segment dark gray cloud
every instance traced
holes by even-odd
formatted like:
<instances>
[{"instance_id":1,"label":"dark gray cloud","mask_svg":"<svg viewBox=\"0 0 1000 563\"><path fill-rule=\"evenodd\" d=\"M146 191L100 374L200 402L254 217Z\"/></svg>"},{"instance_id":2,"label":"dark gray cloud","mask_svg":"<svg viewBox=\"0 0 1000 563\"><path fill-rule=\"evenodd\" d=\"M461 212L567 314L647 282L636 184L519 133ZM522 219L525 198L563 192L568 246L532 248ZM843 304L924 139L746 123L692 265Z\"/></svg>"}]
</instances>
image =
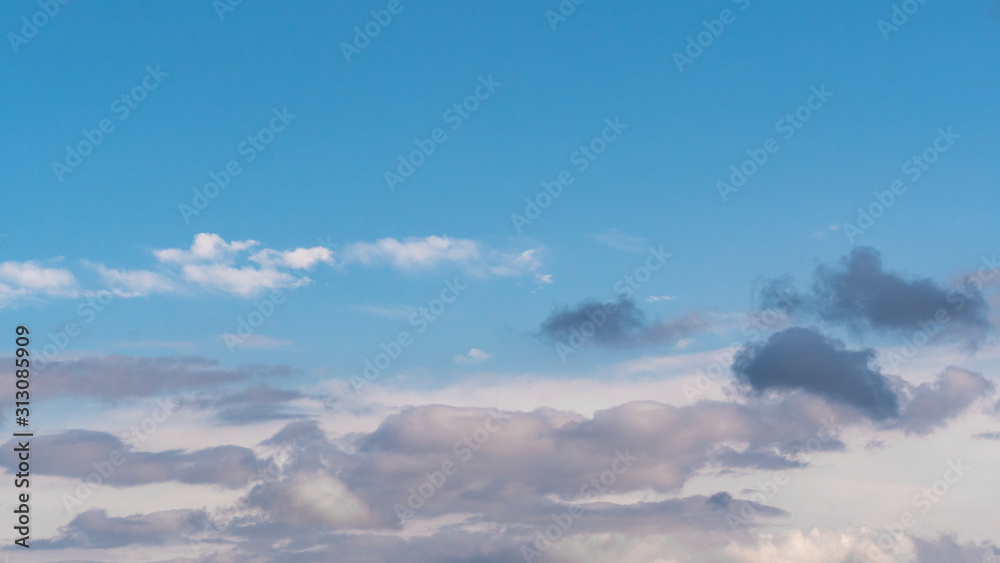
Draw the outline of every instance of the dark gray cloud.
<instances>
[{"instance_id":1,"label":"dark gray cloud","mask_svg":"<svg viewBox=\"0 0 1000 563\"><path fill-rule=\"evenodd\" d=\"M849 404L874 419L879 420L897 416L899 411L899 401L889 382L875 363L876 352L870 349L848 350L841 341L828 337L811 328L794 327L771 335L765 343L747 347L737 353L733 366L734 373L755 391L802 389L831 400Z\"/></svg>"},{"instance_id":2,"label":"dark gray cloud","mask_svg":"<svg viewBox=\"0 0 1000 563\"><path fill-rule=\"evenodd\" d=\"M292 369L286 366L253 364L231 369L221 367L218 361L201 357L136 357L120 355L106 355L63 361L52 361L39 375L46 379L48 396L95 397L106 401L152 396L181 390L200 389L260 378L284 377L292 374ZM10 362L4 365L14 365Z\"/></svg>"},{"instance_id":3,"label":"dark gray cloud","mask_svg":"<svg viewBox=\"0 0 1000 563\"><path fill-rule=\"evenodd\" d=\"M123 517L109 517L104 510L91 510L75 516L53 539L35 540L31 547L38 549L81 548L108 549L132 545L159 545L181 543L190 534L197 533L207 524L207 513L199 510L175 510Z\"/></svg>"},{"instance_id":4,"label":"dark gray cloud","mask_svg":"<svg viewBox=\"0 0 1000 563\"><path fill-rule=\"evenodd\" d=\"M856 247L852 252L833 265L820 265L814 273L811 291L800 296L791 286L791 280L785 277L765 285L758 294L765 303L784 303L800 313L813 314L830 324L846 327L858 332L876 330L909 336L922 332L932 340L944 337L961 339L973 345L979 344L992 328L989 319L990 307L981 292L970 284L964 283L952 290L929 278L909 276L885 270L881 254L869 247Z\"/></svg>"},{"instance_id":5,"label":"dark gray cloud","mask_svg":"<svg viewBox=\"0 0 1000 563\"><path fill-rule=\"evenodd\" d=\"M973 437L979 439L1000 440L1000 432L986 432L984 433L979 433L974 435Z\"/></svg>"},{"instance_id":6,"label":"dark gray cloud","mask_svg":"<svg viewBox=\"0 0 1000 563\"><path fill-rule=\"evenodd\" d=\"M226 445L188 452L173 450L158 452L135 451L115 436L102 432L83 430L72 430L61 433L31 438L32 454L32 472L41 475L55 475L84 480L91 474L101 475L101 483L113 486L129 486L174 481L193 484L214 484L230 488L238 488L246 485L252 476L263 473L270 464L268 460L258 459L252 450L238 446ZM0 453L0 462L6 467L16 467L16 438L7 442Z\"/></svg>"},{"instance_id":7,"label":"dark gray cloud","mask_svg":"<svg viewBox=\"0 0 1000 563\"><path fill-rule=\"evenodd\" d=\"M631 347L638 345L676 342L690 335L710 328L710 323L696 312L673 320L662 322L648 322L644 312L637 307L635 301L629 297L621 295L617 301L601 302L590 300L574 306L555 310L541 323L540 330L542 337L555 342L565 343L577 348L584 346L601 346L609 348Z\"/></svg>"}]
</instances>

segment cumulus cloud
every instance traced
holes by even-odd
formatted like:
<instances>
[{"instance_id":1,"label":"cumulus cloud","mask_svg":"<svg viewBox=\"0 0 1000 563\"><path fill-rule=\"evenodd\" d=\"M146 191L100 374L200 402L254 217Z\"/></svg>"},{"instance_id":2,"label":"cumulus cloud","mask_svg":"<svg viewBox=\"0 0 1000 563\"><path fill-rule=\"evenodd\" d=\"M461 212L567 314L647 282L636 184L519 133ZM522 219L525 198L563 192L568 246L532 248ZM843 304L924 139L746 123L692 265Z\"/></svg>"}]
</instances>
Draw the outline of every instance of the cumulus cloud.
<instances>
[{"instance_id":1,"label":"cumulus cloud","mask_svg":"<svg viewBox=\"0 0 1000 563\"><path fill-rule=\"evenodd\" d=\"M765 343L749 346L738 353L733 364L733 373L755 391L802 389L834 401L848 404L878 420L898 416L899 401L888 380L875 363L876 352L872 349L848 350L843 342L823 335L814 329L793 327L771 335Z\"/></svg>"},{"instance_id":2,"label":"cumulus cloud","mask_svg":"<svg viewBox=\"0 0 1000 563\"><path fill-rule=\"evenodd\" d=\"M868 247L858 247L835 264L820 266L814 271L811 290L799 295L787 277L770 282L760 292L762 299L768 302L783 301L802 314L811 314L833 325L846 327L857 332L880 331L908 336L921 331L933 338L944 336L963 340L973 345L981 343L991 328L989 320L990 307L980 291L964 283L958 287L949 289L930 278L911 276L885 270L880 252Z\"/></svg>"},{"instance_id":3,"label":"cumulus cloud","mask_svg":"<svg viewBox=\"0 0 1000 563\"><path fill-rule=\"evenodd\" d=\"M884 427L901 429L908 433L925 434L945 426L947 422L964 412L976 401L993 393L995 385L980 374L949 365L933 382L913 386L897 376L885 376L876 362L876 352L871 349L850 350L840 341L822 334L811 328L794 327L774 334L766 342L746 347L737 353L732 368L738 379L757 392L803 390L832 401L850 405L874 420L882 422Z\"/></svg>"},{"instance_id":4,"label":"cumulus cloud","mask_svg":"<svg viewBox=\"0 0 1000 563\"><path fill-rule=\"evenodd\" d=\"M660 322L648 322L644 312L638 308L632 298L622 295L614 302L585 301L575 306L555 310L541 323L540 332L542 337L552 341L566 343L579 348L576 344L617 348L660 343L676 343L693 334L711 328L711 324L700 314L694 313L672 320Z\"/></svg>"},{"instance_id":5,"label":"cumulus cloud","mask_svg":"<svg viewBox=\"0 0 1000 563\"><path fill-rule=\"evenodd\" d=\"M492 355L482 350L473 347L469 352L463 355L456 355L453 359L455 363L462 364L466 364L481 363L489 359Z\"/></svg>"}]
</instances>

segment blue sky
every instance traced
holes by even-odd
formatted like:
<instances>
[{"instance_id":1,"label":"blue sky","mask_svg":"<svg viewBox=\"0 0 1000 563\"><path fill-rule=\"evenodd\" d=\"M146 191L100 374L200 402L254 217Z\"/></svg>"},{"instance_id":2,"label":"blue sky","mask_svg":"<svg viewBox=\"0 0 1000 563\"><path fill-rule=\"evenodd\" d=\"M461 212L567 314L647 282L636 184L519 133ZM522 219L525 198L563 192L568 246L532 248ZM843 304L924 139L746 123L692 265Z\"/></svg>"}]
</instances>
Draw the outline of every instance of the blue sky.
<instances>
[{"instance_id":1,"label":"blue sky","mask_svg":"<svg viewBox=\"0 0 1000 563\"><path fill-rule=\"evenodd\" d=\"M891 1L812 4L752 0L658 3L562 2L575 11L554 21L561 4L358 2L330 4L244 2L227 10L205 1L68 3L23 42L19 37L42 3L6 3L1 9L4 120L0 228L0 313L8 325L30 324L40 353L72 321L85 328L52 358L54 364L119 355L131 358L205 358L233 371L257 364L286 366L291 376L272 381L258 374L221 389L234 392L261 380L290 391L345 384L403 330L415 340L376 383L405 393L514 378L615 380L629 362L712 353L746 337L739 331L767 281L790 276L807 302L820 266L849 273L848 258L875 249L889 284L927 280L947 289L994 258L1000 229L995 214L1000 166L999 6L993 1L907 3L917 9L890 31L895 5ZM616 283L646 264L652 247L671 256L632 296L638 317L673 336L617 341L608 332L562 359L557 349L560 318L617 297ZM820 310L781 323L820 327L854 347L897 347L900 324L869 318L865 330ZM69 395L39 407L62 428L79 428L76 418L115 407ZM539 216L518 229L512 219L565 169L573 179ZM231 348L225 339L276 289L285 298L248 340ZM404 182L390 190L384 177L440 128L446 136ZM469 287L422 333L411 317L456 280ZM898 180L905 189L862 234L851 238L844 229ZM740 189L721 198L718 186L770 140L772 151ZM86 304L107 284L109 269L146 281L117 292L103 311ZM183 209L233 160L239 171L197 214ZM398 10L367 44L345 57L345 46L389 4ZM99 144L67 173L67 147L93 140L104 123ZM948 342L975 372L992 356L968 356L960 337ZM681 69L675 61L700 37L712 40ZM581 170L577 150L587 145L607 147ZM264 144L249 161L248 138L269 127ZM935 159L916 179L911 159L927 153ZM797 111L809 117L789 134L781 121ZM654 380L691 375L650 369L636 372ZM476 106L458 121L453 105ZM132 92L143 98L131 106L121 97Z\"/></svg>"}]
</instances>

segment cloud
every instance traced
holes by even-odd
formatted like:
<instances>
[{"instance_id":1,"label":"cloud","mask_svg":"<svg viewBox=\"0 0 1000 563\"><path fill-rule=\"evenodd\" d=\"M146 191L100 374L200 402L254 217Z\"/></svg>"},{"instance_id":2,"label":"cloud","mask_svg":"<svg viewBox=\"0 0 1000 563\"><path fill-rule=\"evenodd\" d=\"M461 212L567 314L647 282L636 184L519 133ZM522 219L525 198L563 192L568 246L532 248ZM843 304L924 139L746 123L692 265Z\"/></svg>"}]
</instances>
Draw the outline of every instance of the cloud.
<instances>
[{"instance_id":1,"label":"cloud","mask_svg":"<svg viewBox=\"0 0 1000 563\"><path fill-rule=\"evenodd\" d=\"M73 297L78 295L77 282L72 273L65 269L44 267L33 261L18 262L8 261L0 263L0 307L4 307L18 302L24 299L39 296L62 297Z\"/></svg>"},{"instance_id":2,"label":"cloud","mask_svg":"<svg viewBox=\"0 0 1000 563\"><path fill-rule=\"evenodd\" d=\"M492 355L476 348L472 348L466 355L456 355L453 359L455 363L462 364L466 364L481 363L489 359Z\"/></svg>"},{"instance_id":3,"label":"cloud","mask_svg":"<svg viewBox=\"0 0 1000 563\"><path fill-rule=\"evenodd\" d=\"M899 411L899 399L893 391L888 380L875 364L875 351L871 349L847 350L842 341L824 336L814 329L794 327L771 335L765 343L746 347L737 354L733 366L734 373L755 391L802 389L834 401L851 405L876 420L897 416Z\"/></svg>"},{"instance_id":4,"label":"cloud","mask_svg":"<svg viewBox=\"0 0 1000 563\"><path fill-rule=\"evenodd\" d=\"M995 385L980 374L953 366L949 366L939 375L933 384L923 383L916 387L907 386L903 394L909 398L901 415L898 425L909 433L926 434L945 426L947 421L954 418L963 412L975 401L991 394L995 391Z\"/></svg>"},{"instance_id":5,"label":"cloud","mask_svg":"<svg viewBox=\"0 0 1000 563\"><path fill-rule=\"evenodd\" d=\"M710 328L710 323L697 313L689 314L673 320L662 322L647 322L645 314L637 308L634 300L621 294L616 302L585 301L574 307L554 310L540 325L541 337L557 342L572 343L577 340L589 345L611 348L629 347L648 344L675 343L693 334Z\"/></svg>"},{"instance_id":6,"label":"cloud","mask_svg":"<svg viewBox=\"0 0 1000 563\"><path fill-rule=\"evenodd\" d=\"M646 298L646 301L652 303L664 301L672 301L676 299L676 296L663 295L661 296L650 296Z\"/></svg>"},{"instance_id":7,"label":"cloud","mask_svg":"<svg viewBox=\"0 0 1000 563\"><path fill-rule=\"evenodd\" d=\"M310 269L319 263L333 264L333 252L327 248L320 246L309 248L297 248L293 250L280 252L270 249L264 249L249 257L249 259L266 267L282 267L296 269Z\"/></svg>"},{"instance_id":8,"label":"cloud","mask_svg":"<svg viewBox=\"0 0 1000 563\"><path fill-rule=\"evenodd\" d=\"M247 424L270 420L278 420L304 418L304 414L289 412L288 407L290 402L306 397L299 391L276 388L265 384L258 384L235 393L225 395L219 398L201 402L202 408L217 408L216 417L221 423L237 425Z\"/></svg>"},{"instance_id":9,"label":"cloud","mask_svg":"<svg viewBox=\"0 0 1000 563\"><path fill-rule=\"evenodd\" d=\"M811 291L800 296L789 288L791 282L787 277L776 281L764 288L761 294L764 299L777 302L779 297L801 313L812 314L832 325L846 327L859 333L871 330L907 335L923 332L932 337L948 336L961 339L973 345L982 342L990 329L989 315L990 307L979 290L962 283L960 289L949 290L930 278L910 277L884 270L882 256L870 247L857 247L837 263L818 267L814 273ZM778 294L778 288L784 288L785 294Z\"/></svg>"},{"instance_id":10,"label":"cloud","mask_svg":"<svg viewBox=\"0 0 1000 563\"><path fill-rule=\"evenodd\" d=\"M207 521L207 514L201 510L177 510L163 511L145 515L137 514L124 517L109 517L105 510L95 509L77 515L71 522L61 528L55 538L48 540L35 540L32 546L38 549L78 548L97 549L107 549L132 545L161 545L179 543L204 528Z\"/></svg>"},{"instance_id":11,"label":"cloud","mask_svg":"<svg viewBox=\"0 0 1000 563\"><path fill-rule=\"evenodd\" d=\"M446 265L458 266L472 275L509 277L534 273L540 266L539 249L530 249L518 252L506 252L486 248L480 242L467 239L456 239L445 236L430 236L422 238L411 237L400 240L385 237L374 242L357 242L346 245L342 251L342 261L346 263L360 263L366 265L388 264L403 272L414 272L434 269Z\"/></svg>"},{"instance_id":12,"label":"cloud","mask_svg":"<svg viewBox=\"0 0 1000 563\"><path fill-rule=\"evenodd\" d=\"M251 240L226 242L221 236L213 233L199 233L194 236L194 241L189 250L177 249L168 249L156 250L152 253L159 261L186 264L198 262L212 262L216 263L231 262L237 253L252 249L260 244L258 241Z\"/></svg>"},{"instance_id":13,"label":"cloud","mask_svg":"<svg viewBox=\"0 0 1000 563\"><path fill-rule=\"evenodd\" d=\"M345 261L355 261L368 265L386 261L401 270L429 269L446 262L465 263L480 259L480 245L475 241L464 239L453 239L449 237L430 236L423 238L410 237L401 241L393 238L382 238L373 243L363 242L352 243L344 248L343 252Z\"/></svg>"},{"instance_id":14,"label":"cloud","mask_svg":"<svg viewBox=\"0 0 1000 563\"><path fill-rule=\"evenodd\" d=\"M242 488L254 476L263 473L270 463L258 458L251 449L226 444L187 453L179 450L156 452L137 451L109 433L84 430L71 430L60 433L33 437L31 441L33 465L31 473L41 475L54 475L83 480L102 464L110 466L102 477L102 483L114 487L134 486L154 483L175 482L191 484L212 484L231 489ZM17 443L16 437L5 444L0 456L7 467L16 466L17 454L13 451Z\"/></svg>"},{"instance_id":15,"label":"cloud","mask_svg":"<svg viewBox=\"0 0 1000 563\"><path fill-rule=\"evenodd\" d=\"M156 293L170 293L178 290L178 286L171 278L166 275L146 270L123 270L111 269L102 264L92 264L85 262L97 271L104 283L115 295L128 298L144 296ZM119 290L118 285L125 288Z\"/></svg>"},{"instance_id":16,"label":"cloud","mask_svg":"<svg viewBox=\"0 0 1000 563\"><path fill-rule=\"evenodd\" d=\"M234 369L221 368L218 361L200 357L135 357L119 355L108 355L61 361L52 361L43 369L44 376L51 386L49 392L51 396L92 397L110 401L128 398L147 397L180 390L204 388L242 381L255 377L277 377L290 375L291 369L284 366L245 366Z\"/></svg>"}]
</instances>

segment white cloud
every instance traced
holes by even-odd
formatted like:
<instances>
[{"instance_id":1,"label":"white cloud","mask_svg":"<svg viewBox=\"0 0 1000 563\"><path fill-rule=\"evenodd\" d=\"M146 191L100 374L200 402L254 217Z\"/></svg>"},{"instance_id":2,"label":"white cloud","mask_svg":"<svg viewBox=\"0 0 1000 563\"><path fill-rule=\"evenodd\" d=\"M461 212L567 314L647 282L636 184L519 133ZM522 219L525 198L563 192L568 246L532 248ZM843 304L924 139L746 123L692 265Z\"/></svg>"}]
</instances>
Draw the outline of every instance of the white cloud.
<instances>
[{"instance_id":1,"label":"white cloud","mask_svg":"<svg viewBox=\"0 0 1000 563\"><path fill-rule=\"evenodd\" d=\"M676 296L662 295L660 296L650 296L646 298L646 301L652 303L663 301L672 301L676 299Z\"/></svg>"},{"instance_id":2,"label":"white cloud","mask_svg":"<svg viewBox=\"0 0 1000 563\"><path fill-rule=\"evenodd\" d=\"M472 348L466 355L456 355L454 358L454 362L460 364L464 364L481 363L489 359L492 355L480 349Z\"/></svg>"},{"instance_id":3,"label":"white cloud","mask_svg":"<svg viewBox=\"0 0 1000 563\"><path fill-rule=\"evenodd\" d=\"M62 268L48 268L38 265L35 261L15 262L0 262L0 279L11 283L27 291L51 294L64 294L76 286L76 281L72 273Z\"/></svg>"},{"instance_id":4,"label":"white cloud","mask_svg":"<svg viewBox=\"0 0 1000 563\"><path fill-rule=\"evenodd\" d=\"M394 267L404 270L427 269L445 262L467 263L480 257L479 242L466 239L454 239L449 237L430 236L423 238L410 237L400 241L393 238L382 238L373 243L365 242L358 242L348 245L344 250L345 259L356 261L369 265L381 262L390 262Z\"/></svg>"},{"instance_id":5,"label":"white cloud","mask_svg":"<svg viewBox=\"0 0 1000 563\"><path fill-rule=\"evenodd\" d=\"M155 293L167 293L177 291L177 284L166 275L146 270L125 270L111 269L102 264L88 264L96 270L105 282L105 286L113 290L115 294L124 297L134 297L143 296ZM124 285L124 289L119 289L118 284Z\"/></svg>"},{"instance_id":6,"label":"white cloud","mask_svg":"<svg viewBox=\"0 0 1000 563\"><path fill-rule=\"evenodd\" d=\"M265 267L283 267L295 269L310 269L320 262L333 265L333 253L330 249L320 246L309 248L299 248L289 251L277 251L270 249L264 249L252 255L249 259L260 264Z\"/></svg>"},{"instance_id":7,"label":"white cloud","mask_svg":"<svg viewBox=\"0 0 1000 563\"><path fill-rule=\"evenodd\" d=\"M307 284L311 281L308 277L298 278L290 274L272 269L258 269L248 266L240 268L217 264L202 265L198 264L187 264L182 269L183 277L187 280L208 287L214 288L243 297L252 297L267 289L290 287L295 287Z\"/></svg>"},{"instance_id":8,"label":"white cloud","mask_svg":"<svg viewBox=\"0 0 1000 563\"><path fill-rule=\"evenodd\" d=\"M247 250L259 245L258 241L251 240L226 242L221 236L211 233L200 233L195 236L191 249L187 251L180 249L166 249L153 251L156 258L162 262L187 263L203 261L214 262L229 262L236 253Z\"/></svg>"}]
</instances>

